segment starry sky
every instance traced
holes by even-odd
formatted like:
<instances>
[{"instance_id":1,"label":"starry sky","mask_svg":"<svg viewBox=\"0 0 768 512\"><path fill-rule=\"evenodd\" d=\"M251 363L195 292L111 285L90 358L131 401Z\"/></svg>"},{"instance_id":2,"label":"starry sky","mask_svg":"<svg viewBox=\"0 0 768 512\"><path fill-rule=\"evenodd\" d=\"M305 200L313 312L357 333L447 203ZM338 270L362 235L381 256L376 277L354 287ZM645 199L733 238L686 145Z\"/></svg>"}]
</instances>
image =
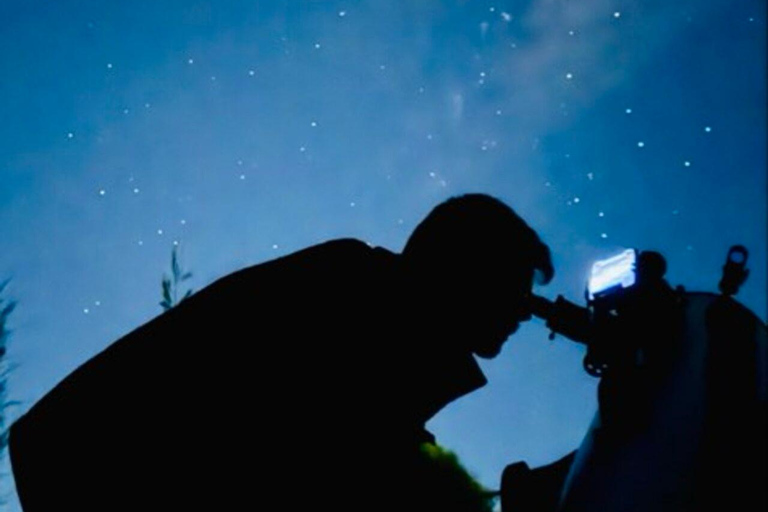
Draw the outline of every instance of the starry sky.
<instances>
[{"instance_id":1,"label":"starry sky","mask_svg":"<svg viewBox=\"0 0 768 512\"><path fill-rule=\"evenodd\" d=\"M537 293L581 301L590 264L628 247L661 251L669 262L668 280L692 290L715 291L728 247L739 242L750 250L751 275L738 299L766 320L766 5L759 0L615 0L229 1L54 1L0 2L0 277L13 279L5 295L20 302L12 318L10 395L22 404L11 413L18 416L76 367L120 337L160 313L160 281L176 245L184 268L194 272L188 286L198 290L226 273L336 237L353 237L399 252L416 224L442 199L465 192L486 192L501 198L521 214L552 248L557 277ZM481 363L490 380L485 388L448 406L428 425L442 444L455 451L482 483L494 488L505 465L521 459L535 465L553 461L577 446L594 412L596 381L581 370L582 348L559 338L551 342L541 322L532 321L511 338L498 358Z\"/></svg>"}]
</instances>

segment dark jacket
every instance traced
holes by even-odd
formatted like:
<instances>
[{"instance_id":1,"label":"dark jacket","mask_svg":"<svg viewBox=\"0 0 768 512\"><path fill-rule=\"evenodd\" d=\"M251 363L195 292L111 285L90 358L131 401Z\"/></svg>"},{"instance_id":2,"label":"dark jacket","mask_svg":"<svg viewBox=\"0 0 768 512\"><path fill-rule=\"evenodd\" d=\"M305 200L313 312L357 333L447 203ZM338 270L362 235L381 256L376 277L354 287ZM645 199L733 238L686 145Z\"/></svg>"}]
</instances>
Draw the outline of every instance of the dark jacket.
<instances>
[{"instance_id":1,"label":"dark jacket","mask_svg":"<svg viewBox=\"0 0 768 512\"><path fill-rule=\"evenodd\" d=\"M411 451L425 437L424 422L444 404L486 383L471 354L444 349L430 335L431 314L407 306L408 284L400 268L400 255L350 239L328 242L230 274L117 341L69 375L13 425L10 432L10 455L19 496L25 512L173 510L229 510L267 502L304 511L321 503L371 509L371 496L394 496L402 481L419 477L406 471Z\"/></svg>"}]
</instances>

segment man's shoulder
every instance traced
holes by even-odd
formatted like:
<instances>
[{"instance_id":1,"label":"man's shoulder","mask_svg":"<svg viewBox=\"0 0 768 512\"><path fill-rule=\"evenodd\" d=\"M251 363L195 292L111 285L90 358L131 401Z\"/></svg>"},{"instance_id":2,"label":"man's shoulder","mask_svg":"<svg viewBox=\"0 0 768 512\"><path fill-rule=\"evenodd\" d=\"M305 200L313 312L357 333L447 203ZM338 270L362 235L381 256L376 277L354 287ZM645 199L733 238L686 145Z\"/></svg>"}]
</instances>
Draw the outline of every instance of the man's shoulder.
<instances>
[{"instance_id":1,"label":"man's shoulder","mask_svg":"<svg viewBox=\"0 0 768 512\"><path fill-rule=\"evenodd\" d=\"M328 240L316 244L296 252L299 253L306 251L315 251L332 250L360 252L369 252L373 249L371 245L356 238L347 237Z\"/></svg>"},{"instance_id":2,"label":"man's shoulder","mask_svg":"<svg viewBox=\"0 0 768 512\"><path fill-rule=\"evenodd\" d=\"M397 255L386 249L379 247L374 247L360 240L352 238L341 238L327 241L310 246L269 261L259 263L236 272L230 276L238 275L242 276L286 272L290 273L297 272L301 273L322 271L333 272L348 272L354 269L391 263L397 261Z\"/></svg>"},{"instance_id":3,"label":"man's shoulder","mask_svg":"<svg viewBox=\"0 0 768 512\"><path fill-rule=\"evenodd\" d=\"M247 293L249 295L255 290L283 295L301 290L301 294L312 293L316 290L323 289L329 292L329 288L357 286L385 279L397 268L398 255L384 248L374 247L360 240L352 238L341 238L327 241L313 245L274 259L252 265L231 273L219 279L197 293L191 298L201 300L206 297L219 299L223 295Z\"/></svg>"},{"instance_id":4,"label":"man's shoulder","mask_svg":"<svg viewBox=\"0 0 768 512\"><path fill-rule=\"evenodd\" d=\"M352 238L342 238L328 241L294 253L298 260L304 257L312 259L337 261L342 264L359 264L371 267L382 267L395 265L399 260L399 255L385 248L377 246Z\"/></svg>"},{"instance_id":5,"label":"man's shoulder","mask_svg":"<svg viewBox=\"0 0 768 512\"><path fill-rule=\"evenodd\" d=\"M372 246L360 240L353 238L341 238L327 241L310 246L287 255L273 261L288 260L293 260L316 259L325 257L330 258L360 259L370 257L374 250Z\"/></svg>"},{"instance_id":6,"label":"man's shoulder","mask_svg":"<svg viewBox=\"0 0 768 512\"><path fill-rule=\"evenodd\" d=\"M287 255L280 259L319 257L327 255L330 256L337 256L349 258L396 259L399 255L381 246L375 246L369 243L353 238L339 238L316 244Z\"/></svg>"}]
</instances>

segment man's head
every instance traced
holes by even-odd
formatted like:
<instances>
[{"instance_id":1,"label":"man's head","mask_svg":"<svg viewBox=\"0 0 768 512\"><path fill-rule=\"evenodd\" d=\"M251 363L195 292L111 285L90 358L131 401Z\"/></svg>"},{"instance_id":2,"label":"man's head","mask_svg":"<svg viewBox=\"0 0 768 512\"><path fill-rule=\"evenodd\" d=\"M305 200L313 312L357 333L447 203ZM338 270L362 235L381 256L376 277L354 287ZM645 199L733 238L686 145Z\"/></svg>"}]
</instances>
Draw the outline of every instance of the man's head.
<instances>
[{"instance_id":1,"label":"man's head","mask_svg":"<svg viewBox=\"0 0 768 512\"><path fill-rule=\"evenodd\" d=\"M549 282L554 274L549 249L532 229L508 205L486 194L468 194L449 199L434 208L412 233L403 251L404 260L415 284L419 288L417 300L429 302L421 305L426 311L440 315L433 320L455 340L481 357L493 357L498 354L505 339L516 330L520 321L530 319L527 302L534 281L543 284Z\"/></svg>"}]
</instances>

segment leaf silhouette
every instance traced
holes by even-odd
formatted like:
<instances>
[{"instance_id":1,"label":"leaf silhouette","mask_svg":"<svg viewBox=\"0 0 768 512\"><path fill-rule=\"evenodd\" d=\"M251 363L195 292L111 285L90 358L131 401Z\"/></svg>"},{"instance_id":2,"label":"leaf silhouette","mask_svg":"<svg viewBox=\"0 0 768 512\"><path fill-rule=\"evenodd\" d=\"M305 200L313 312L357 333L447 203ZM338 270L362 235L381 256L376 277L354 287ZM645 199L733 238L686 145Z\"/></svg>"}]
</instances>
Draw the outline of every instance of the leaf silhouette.
<instances>
[{"instance_id":1,"label":"leaf silhouette","mask_svg":"<svg viewBox=\"0 0 768 512\"><path fill-rule=\"evenodd\" d=\"M177 249L175 245L172 251L172 272L174 281L178 281L182 273L178 262Z\"/></svg>"},{"instance_id":2,"label":"leaf silhouette","mask_svg":"<svg viewBox=\"0 0 768 512\"><path fill-rule=\"evenodd\" d=\"M180 293L180 283L189 279L192 277L192 273L183 270L179 260L178 251L178 246L174 246L172 250L171 259L171 276L164 275L162 279L162 300L160 303L161 307L166 311L174 307L184 300L190 297L193 293L192 289L187 290L179 300L178 297Z\"/></svg>"},{"instance_id":3,"label":"leaf silhouette","mask_svg":"<svg viewBox=\"0 0 768 512\"><path fill-rule=\"evenodd\" d=\"M162 281L162 293L163 297L167 302L171 302L171 281L168 277L164 277Z\"/></svg>"}]
</instances>

